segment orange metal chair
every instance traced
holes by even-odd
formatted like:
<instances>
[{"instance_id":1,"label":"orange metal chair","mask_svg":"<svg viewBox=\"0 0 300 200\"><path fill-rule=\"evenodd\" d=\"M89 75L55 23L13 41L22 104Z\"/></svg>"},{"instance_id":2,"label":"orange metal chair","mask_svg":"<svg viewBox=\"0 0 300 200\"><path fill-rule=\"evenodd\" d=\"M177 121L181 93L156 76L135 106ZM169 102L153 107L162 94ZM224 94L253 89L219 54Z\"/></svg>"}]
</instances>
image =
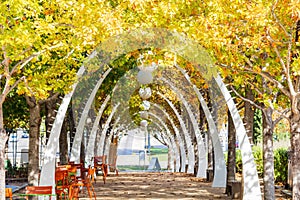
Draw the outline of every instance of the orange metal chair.
<instances>
[{"instance_id":1,"label":"orange metal chair","mask_svg":"<svg viewBox=\"0 0 300 200\"><path fill-rule=\"evenodd\" d=\"M85 170L83 162L82 162L78 164L72 163L70 163L70 166L74 168L76 168L76 179L80 180L83 179L84 179L84 174L86 170Z\"/></svg>"},{"instance_id":2,"label":"orange metal chair","mask_svg":"<svg viewBox=\"0 0 300 200\"><path fill-rule=\"evenodd\" d=\"M87 175L84 180L84 185L87 189L89 194L90 199L92 195L91 194L90 187L92 190L93 194L96 200L96 196L92 182L94 181L94 178L95 168L93 168L89 167L88 170Z\"/></svg>"},{"instance_id":3,"label":"orange metal chair","mask_svg":"<svg viewBox=\"0 0 300 200\"><path fill-rule=\"evenodd\" d=\"M102 171L103 177L104 184L106 182L106 178L108 173L108 166L106 162L106 157L108 156L104 155L102 156L95 156L94 159L94 166L96 175L99 171Z\"/></svg>"},{"instance_id":4,"label":"orange metal chair","mask_svg":"<svg viewBox=\"0 0 300 200\"><path fill-rule=\"evenodd\" d=\"M12 194L12 188L5 188L5 197L10 199L11 200L12 200L12 196L13 192Z\"/></svg>"},{"instance_id":5,"label":"orange metal chair","mask_svg":"<svg viewBox=\"0 0 300 200\"><path fill-rule=\"evenodd\" d=\"M56 192L56 193L59 197L59 199L62 199L63 195L66 200L70 189L70 187L68 183L68 171L65 167L65 169L61 168L57 168L55 172L55 180L56 188L55 186Z\"/></svg>"},{"instance_id":6,"label":"orange metal chair","mask_svg":"<svg viewBox=\"0 0 300 200\"><path fill-rule=\"evenodd\" d=\"M78 197L79 190L80 184L78 184L77 173L77 166L67 165L63 166L58 166L56 169L55 175L56 187L56 193L59 197L61 200L64 195L64 199L72 199Z\"/></svg>"},{"instance_id":7,"label":"orange metal chair","mask_svg":"<svg viewBox=\"0 0 300 200\"><path fill-rule=\"evenodd\" d=\"M85 177L83 177L85 178L80 180L75 184L73 185L77 186L77 188L81 187L83 188L85 187L87 189L90 200L93 196L95 200L96 198L96 196L92 182L93 182L94 178L95 168L91 168L90 165L88 169L87 167L87 173Z\"/></svg>"}]
</instances>

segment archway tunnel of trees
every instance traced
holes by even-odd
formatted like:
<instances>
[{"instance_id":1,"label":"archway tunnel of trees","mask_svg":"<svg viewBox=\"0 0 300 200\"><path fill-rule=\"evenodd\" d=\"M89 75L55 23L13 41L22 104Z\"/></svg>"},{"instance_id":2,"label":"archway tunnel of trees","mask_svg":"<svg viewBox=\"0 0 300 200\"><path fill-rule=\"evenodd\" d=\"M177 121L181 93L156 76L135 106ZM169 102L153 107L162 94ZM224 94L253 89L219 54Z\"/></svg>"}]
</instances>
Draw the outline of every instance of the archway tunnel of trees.
<instances>
[{"instance_id":1,"label":"archway tunnel of trees","mask_svg":"<svg viewBox=\"0 0 300 200\"><path fill-rule=\"evenodd\" d=\"M227 122L229 118L233 118L234 129L238 130L237 138L242 152L243 164L244 192L244 197L251 196L261 197L257 174L247 134L233 100L204 49L178 33L159 30L141 30L145 33L143 37L137 36L137 31L120 37L109 40L98 47L87 62L78 71L78 82L74 86L74 90L62 100L54 122L45 152L40 181L42 185L53 184L53 178L49 177L49 172L53 175L56 159L56 153L59 149L60 163L66 163L70 161L78 162L83 161L90 164L92 157L96 155L109 155L108 160L113 160L118 157L115 150L118 146L118 142L128 131L136 129L151 135L168 147L170 159L168 165L170 171L194 173L198 177L206 178L209 167L214 171L213 187L226 187L227 173L224 154L221 146L219 133ZM153 37L153 33L158 34L159 38ZM230 141L235 145L235 138ZM147 46L143 43L147 39ZM124 45L119 45L121 40Z\"/></svg>"}]
</instances>

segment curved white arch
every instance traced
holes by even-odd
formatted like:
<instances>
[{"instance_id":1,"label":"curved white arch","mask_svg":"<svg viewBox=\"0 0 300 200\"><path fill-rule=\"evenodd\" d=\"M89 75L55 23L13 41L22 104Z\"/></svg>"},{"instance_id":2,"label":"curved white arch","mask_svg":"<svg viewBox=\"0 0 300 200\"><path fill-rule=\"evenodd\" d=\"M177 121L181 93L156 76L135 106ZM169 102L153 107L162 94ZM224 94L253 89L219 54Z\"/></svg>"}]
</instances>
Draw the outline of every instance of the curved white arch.
<instances>
[{"instance_id":1,"label":"curved white arch","mask_svg":"<svg viewBox=\"0 0 300 200\"><path fill-rule=\"evenodd\" d=\"M159 79L167 83L176 94L182 102L186 109L188 113L190 119L192 123L193 128L196 136L198 151L198 158L199 165L197 173L197 177L201 177L206 178L207 160L207 154L203 140L201 137L201 134L194 115L189 106L187 102L183 96L174 85L167 80L163 78L161 78ZM214 175L220 177L222 175L217 173L217 174ZM226 176L224 180L225 183L224 188L226 185ZM224 165L225 167L225 162Z\"/></svg>"},{"instance_id":2,"label":"curved white arch","mask_svg":"<svg viewBox=\"0 0 300 200\"><path fill-rule=\"evenodd\" d=\"M173 147L177 149L173 150L173 149L171 150L177 153L174 153L176 158L176 170L179 171L180 165L179 167L180 161L179 154L176 145L176 147ZM155 104L150 102L151 104L155 106L159 109L166 115L173 125L175 125L174 124L173 120L169 117L168 113L164 113L166 112L161 108ZM174 127L176 134L177 137L178 135L178 140L179 140L181 145L180 147L184 149L184 146L180 135L176 127ZM176 143L175 142L173 135L170 133L169 129L166 129L169 136L170 138L171 136L172 143L170 143L170 146L173 146L171 145ZM185 160L186 157L184 151L185 150L181 150L182 153L184 153L182 156L183 159ZM160 121L165 128L168 128L163 123L161 119ZM111 140L110 139L111 135L107 140L107 141L109 144ZM107 147L104 154L107 155L108 151ZM116 124L117 124L120 118L118 116L118 118L115 123ZM183 166L182 170L182 172L184 172L183 170L185 170ZM129 107L125 108L128 109L128 108ZM115 112L114 113L115 115ZM104 147L104 144L103 145Z\"/></svg>"},{"instance_id":3,"label":"curved white arch","mask_svg":"<svg viewBox=\"0 0 300 200\"><path fill-rule=\"evenodd\" d=\"M239 143L242 156L243 169L243 173L244 191L243 198L244 200L261 199L261 193L260 188L259 181L257 177L257 172L251 147L243 122L239 114L235 104L230 94L222 80L222 78L218 75L215 80L219 87L226 101L234 123L236 131L237 136Z\"/></svg>"},{"instance_id":4,"label":"curved white arch","mask_svg":"<svg viewBox=\"0 0 300 200\"><path fill-rule=\"evenodd\" d=\"M198 97L204 112L207 120L210 132L212 139L214 151L214 161L216 164L214 171L215 174L213 182L213 187L226 187L226 182L227 172L224 157L223 151L221 147L221 146L217 129L215 123L207 105L203 97L196 86L194 86L194 89Z\"/></svg>"},{"instance_id":5,"label":"curved white arch","mask_svg":"<svg viewBox=\"0 0 300 200\"><path fill-rule=\"evenodd\" d=\"M72 91L66 95L63 99L58 111L52 127L48 142L45 148L44 153L45 151L44 158L41 172L40 181L40 185L55 185L55 173L54 168L55 170L56 153L58 150L59 141L59 136L66 112L72 96L74 92L77 85L77 83L75 83L72 87ZM82 66L77 73L78 77L82 76L85 70L84 66Z\"/></svg>"},{"instance_id":6,"label":"curved white arch","mask_svg":"<svg viewBox=\"0 0 300 200\"><path fill-rule=\"evenodd\" d=\"M100 137L99 145L97 149L97 155L103 155L104 151L104 144L106 133L113 116L120 104L119 103L117 104L113 107L111 112L108 118L105 123L104 127L101 132Z\"/></svg>"},{"instance_id":7,"label":"curved white arch","mask_svg":"<svg viewBox=\"0 0 300 200\"><path fill-rule=\"evenodd\" d=\"M182 160L186 160L186 156L184 144L183 139L182 139L178 129L177 128L173 120L165 110L158 105L154 103L151 105L153 105L162 111L167 118L170 122L174 130L175 134L179 141L180 154L182 159ZM181 172L185 172L185 162L181 162L181 167L179 165L180 164L180 160L176 160L176 165L177 163L179 164L176 167L176 171L179 171L180 167L181 169Z\"/></svg>"},{"instance_id":8,"label":"curved white arch","mask_svg":"<svg viewBox=\"0 0 300 200\"><path fill-rule=\"evenodd\" d=\"M74 138L71 152L70 161L75 161L75 163L79 163L80 161L80 147L85 123L88 115L88 112L94 100L96 94L103 81L110 72L113 69L111 68L105 71L105 72L101 77L93 89L93 90L88 99L87 103L86 103L81 116L77 127L76 128L76 132Z\"/></svg>"},{"instance_id":9,"label":"curved white arch","mask_svg":"<svg viewBox=\"0 0 300 200\"><path fill-rule=\"evenodd\" d=\"M170 139L170 145L172 148L172 159L170 160L175 160L177 164L178 160L178 157L175 156L179 156L178 152L174 152L177 150L176 144L174 138L171 133L169 129L160 117L150 112L149 111L149 115L156 118L165 129L167 133L168 136L167 139ZM173 166L170 168L174 169L174 164L175 163L171 162L171 166ZM173 158L175 157L176 159Z\"/></svg>"},{"instance_id":10,"label":"curved white arch","mask_svg":"<svg viewBox=\"0 0 300 200\"><path fill-rule=\"evenodd\" d=\"M98 124L104 109L105 108L107 103L110 98L110 96L108 96L105 100L101 106L101 109L100 109L93 126L93 131L92 129L91 134L88 146L88 151L93 152L93 150L95 142L95 136ZM105 143L109 143L110 141L109 139L105 142L105 133L104 135L103 131L105 132L108 129L104 130L103 130L102 131L99 144L100 144L100 149L103 149ZM114 114L116 109L114 109L114 110L111 114L108 121L105 123L105 127L108 127L108 125L110 122ZM108 146L106 145L107 149L106 147L105 150L103 150L104 154L107 154L108 150ZM90 154L87 158L87 160L91 160L89 158L93 157ZM99 151L102 152L102 150ZM185 156L182 157L185 158ZM179 163L178 160L177 162ZM180 143L182 143L181 141Z\"/></svg>"},{"instance_id":11,"label":"curved white arch","mask_svg":"<svg viewBox=\"0 0 300 200\"><path fill-rule=\"evenodd\" d=\"M172 152L171 155L171 160L174 160L174 155L176 159L176 156L179 156L178 151L176 146L174 146L175 142L174 138L170 132L168 128L158 116L155 116L166 130L167 132L168 137L165 138L168 140L169 146L172 148L170 148ZM171 166L172 171L174 171L174 165L172 161ZM107 141L108 143L108 147L111 141L109 138ZM149 115L153 115L153 116L155 115L150 112L149 111ZM108 155L107 153L109 152L106 152L106 155ZM114 123L118 123L117 121ZM159 127L158 124L157 127ZM112 135L108 136L111 137L111 136Z\"/></svg>"},{"instance_id":12,"label":"curved white arch","mask_svg":"<svg viewBox=\"0 0 300 200\"><path fill-rule=\"evenodd\" d=\"M177 166L174 166L174 162L171 162L171 171L174 172L179 172L179 168L181 167L176 167L180 165L180 163L177 164L178 161L179 163L180 157L180 156L178 152L178 149L174 138L171 134L171 138L166 137L167 141L168 139L169 141L168 140L169 146L173 147L170 149L172 150L171 154L173 158L170 159L173 161L175 161L176 165ZM154 124L159 128L160 128L158 123L156 122L151 122ZM161 134L165 135L169 133L165 133L161 128ZM151 126L152 126L152 124L148 125Z\"/></svg>"},{"instance_id":13,"label":"curved white arch","mask_svg":"<svg viewBox=\"0 0 300 200\"><path fill-rule=\"evenodd\" d=\"M116 125L117 125L120 119L120 116L118 116L116 120L115 121L114 123L113 121L113 126L108 137L105 137L105 142L104 140L105 145L102 145L106 148L104 148L104 152L103 155L107 155L107 156L109 160L109 152L112 136L114 135L114 131L119 129L116 129Z\"/></svg>"},{"instance_id":14,"label":"curved white arch","mask_svg":"<svg viewBox=\"0 0 300 200\"><path fill-rule=\"evenodd\" d=\"M108 95L105 99L100 108L98 112L95 120L93 124L93 125L89 138L88 144L87 146L86 161L89 162L91 161L92 157L94 157L94 153L95 141L98 128L100 120L102 116L103 112L106 107L106 106L110 99L110 95Z\"/></svg>"},{"instance_id":15,"label":"curved white arch","mask_svg":"<svg viewBox=\"0 0 300 200\"><path fill-rule=\"evenodd\" d=\"M171 101L164 96L164 95L159 92L156 93L163 98L169 105L172 109L179 121L179 122L184 134L185 140L187 146L188 156L188 168L187 172L190 173L194 173L194 165L195 161L194 150L194 146L193 146L191 138L181 117L177 110ZM203 177L206 177L206 174L204 174ZM199 167L200 169L200 166ZM205 169L206 171L206 168Z\"/></svg>"},{"instance_id":16,"label":"curved white arch","mask_svg":"<svg viewBox=\"0 0 300 200\"><path fill-rule=\"evenodd\" d=\"M188 74L180 67L176 64L175 63L175 67L183 74L185 78L189 83L189 84L193 86L194 91L196 94L206 117L210 131L212 139L214 151L214 161L216 165L214 169L215 170L214 174L215 174L212 187L226 187L226 182L227 172L224 157L223 151L221 147L221 145L218 134L218 131L212 116L206 103L203 97L196 86L191 82Z\"/></svg>"}]
</instances>

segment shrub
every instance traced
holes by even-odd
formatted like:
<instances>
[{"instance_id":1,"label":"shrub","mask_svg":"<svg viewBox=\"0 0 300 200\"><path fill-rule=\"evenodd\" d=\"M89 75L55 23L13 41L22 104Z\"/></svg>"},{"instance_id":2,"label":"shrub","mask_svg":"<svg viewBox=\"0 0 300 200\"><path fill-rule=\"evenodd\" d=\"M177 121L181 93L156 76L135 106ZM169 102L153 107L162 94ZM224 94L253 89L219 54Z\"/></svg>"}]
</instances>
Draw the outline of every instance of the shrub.
<instances>
[{"instance_id":1,"label":"shrub","mask_svg":"<svg viewBox=\"0 0 300 200\"><path fill-rule=\"evenodd\" d=\"M256 163L258 175L261 176L263 175L263 164L262 149L260 147L256 146L254 146L253 149L253 155L255 163ZM238 173L242 173L242 161L241 152L240 150L236 150L236 172Z\"/></svg>"},{"instance_id":2,"label":"shrub","mask_svg":"<svg viewBox=\"0 0 300 200\"><path fill-rule=\"evenodd\" d=\"M274 151L274 167L275 181L277 182L281 182L285 183L287 182L288 170L288 152L286 148L279 148Z\"/></svg>"},{"instance_id":3,"label":"shrub","mask_svg":"<svg viewBox=\"0 0 300 200\"><path fill-rule=\"evenodd\" d=\"M257 168L257 172L260 178L261 177L263 176L263 157L262 148L258 146L253 146L253 148L252 148L254 160L256 164Z\"/></svg>"},{"instance_id":4,"label":"shrub","mask_svg":"<svg viewBox=\"0 0 300 200\"><path fill-rule=\"evenodd\" d=\"M286 148L279 148L275 150L274 151L274 170L275 182L281 182L285 183L287 182L288 168L288 153ZM258 146L253 146L253 155L257 168L257 172L260 177L264 176L263 175L263 159L262 148ZM241 154L240 150L236 150L236 172L238 173L242 173L242 161Z\"/></svg>"}]
</instances>

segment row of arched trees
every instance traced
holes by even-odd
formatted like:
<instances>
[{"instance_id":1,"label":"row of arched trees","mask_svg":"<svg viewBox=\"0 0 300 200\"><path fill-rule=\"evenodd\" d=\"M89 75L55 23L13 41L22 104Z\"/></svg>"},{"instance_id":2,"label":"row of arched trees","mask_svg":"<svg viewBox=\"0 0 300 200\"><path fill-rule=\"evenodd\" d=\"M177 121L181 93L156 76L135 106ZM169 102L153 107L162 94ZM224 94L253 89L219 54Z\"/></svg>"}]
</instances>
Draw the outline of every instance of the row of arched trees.
<instances>
[{"instance_id":1,"label":"row of arched trees","mask_svg":"<svg viewBox=\"0 0 300 200\"><path fill-rule=\"evenodd\" d=\"M194 173L198 177L206 178L208 166L208 142L210 139L214 152L214 174L213 187L226 187L226 176L227 172L224 157L219 138L220 126L228 121L226 113L228 109L233 121L242 155L243 167L244 199L261 198L258 177L249 141L243 123L233 100L206 51L196 43L177 33L161 29L148 29L144 30L136 30L120 36L111 38L99 46L77 73L78 81L73 87L73 91L66 95L62 101L57 113L46 148L40 179L40 185L54 185L54 171L59 142L59 137L64 119L68 108L71 104L76 128L70 150L70 161L80 162L83 152L87 162L95 155L108 154L109 147L113 137L120 133L141 125L141 121L146 120L150 130L161 133L169 148L171 159L171 170L176 171ZM198 71L201 77L197 77L205 82L205 93L198 88L191 77L183 64L174 59L174 63L154 62L157 66L153 70L153 60L147 64L135 65L126 66L126 62L121 65L113 65L112 62L137 50L150 48L163 50L181 58L193 64L194 71ZM153 91L147 100L140 97L138 92L142 89L149 88ZM87 140L87 145L83 150L82 141L84 133L88 133ZM149 79L144 84L136 78L142 73L142 79ZM147 112L147 116L141 116L142 111ZM146 61L145 56L140 58ZM146 53L151 56L151 51Z\"/></svg>"}]
</instances>

